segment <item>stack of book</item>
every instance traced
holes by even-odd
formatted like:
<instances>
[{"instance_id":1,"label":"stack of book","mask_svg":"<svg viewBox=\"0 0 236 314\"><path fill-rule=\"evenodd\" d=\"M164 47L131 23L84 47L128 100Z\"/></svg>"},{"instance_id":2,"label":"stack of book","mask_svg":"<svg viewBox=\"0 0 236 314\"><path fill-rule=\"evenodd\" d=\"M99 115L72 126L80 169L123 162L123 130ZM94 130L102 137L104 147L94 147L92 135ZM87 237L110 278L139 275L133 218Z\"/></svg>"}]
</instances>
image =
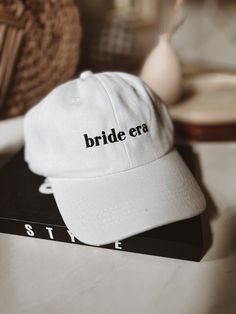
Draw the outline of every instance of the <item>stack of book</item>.
<instances>
[{"instance_id":1,"label":"stack of book","mask_svg":"<svg viewBox=\"0 0 236 314\"><path fill-rule=\"evenodd\" d=\"M46 181L43 177L35 175L29 170L27 165L24 161L23 151L21 151L0 170L0 186L1 190L0 197L0 232L19 235L34 238L38 238L84 245L75 238L65 225ZM201 223L201 217L197 216L193 218L169 224L105 246L100 247L105 248L145 254L162 256L197 261L201 259L203 251L203 247ZM191 153L186 147L180 152L191 168L193 168L190 162L192 159Z\"/></svg>"}]
</instances>

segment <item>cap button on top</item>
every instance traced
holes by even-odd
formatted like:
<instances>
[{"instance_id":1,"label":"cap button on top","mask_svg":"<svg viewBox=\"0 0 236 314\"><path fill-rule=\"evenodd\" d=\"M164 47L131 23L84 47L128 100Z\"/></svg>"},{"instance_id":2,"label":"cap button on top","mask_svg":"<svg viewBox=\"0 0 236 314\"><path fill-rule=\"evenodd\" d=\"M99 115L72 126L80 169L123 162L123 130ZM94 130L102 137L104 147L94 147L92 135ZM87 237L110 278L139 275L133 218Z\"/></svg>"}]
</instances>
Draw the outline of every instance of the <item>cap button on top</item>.
<instances>
[{"instance_id":1,"label":"cap button on top","mask_svg":"<svg viewBox=\"0 0 236 314\"><path fill-rule=\"evenodd\" d=\"M90 71L85 71L81 73L80 76L81 79L85 79L91 75L92 75L92 72Z\"/></svg>"}]
</instances>

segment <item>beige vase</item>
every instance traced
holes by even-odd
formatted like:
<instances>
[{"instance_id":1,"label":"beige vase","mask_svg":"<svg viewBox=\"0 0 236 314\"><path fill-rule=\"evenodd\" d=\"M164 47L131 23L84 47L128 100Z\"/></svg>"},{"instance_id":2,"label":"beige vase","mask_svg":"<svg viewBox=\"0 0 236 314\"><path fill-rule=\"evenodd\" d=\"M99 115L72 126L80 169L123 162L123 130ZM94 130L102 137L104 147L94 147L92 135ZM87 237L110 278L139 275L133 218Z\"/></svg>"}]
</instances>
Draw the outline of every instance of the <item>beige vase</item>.
<instances>
[{"instance_id":1,"label":"beige vase","mask_svg":"<svg viewBox=\"0 0 236 314\"><path fill-rule=\"evenodd\" d=\"M166 34L162 34L159 38L158 44L154 48L149 55L146 60L141 71L140 77L162 98L167 105L174 104L179 98L181 94L182 88L182 70L181 65L175 51L170 42L170 36Z\"/></svg>"}]
</instances>

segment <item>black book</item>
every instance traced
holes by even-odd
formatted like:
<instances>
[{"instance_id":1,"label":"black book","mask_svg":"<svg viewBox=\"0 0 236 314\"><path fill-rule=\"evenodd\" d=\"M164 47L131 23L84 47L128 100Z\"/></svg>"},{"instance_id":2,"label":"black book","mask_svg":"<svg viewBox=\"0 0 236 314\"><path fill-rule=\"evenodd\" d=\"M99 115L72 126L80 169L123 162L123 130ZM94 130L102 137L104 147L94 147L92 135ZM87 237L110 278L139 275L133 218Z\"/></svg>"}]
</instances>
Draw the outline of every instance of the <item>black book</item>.
<instances>
[{"instance_id":1,"label":"black book","mask_svg":"<svg viewBox=\"0 0 236 314\"><path fill-rule=\"evenodd\" d=\"M65 225L55 202L53 194L47 194L47 183L45 183L45 178L34 174L29 170L27 164L24 162L23 151L21 151L3 167L0 172L0 232L25 236L84 245L72 235ZM201 220L201 216L166 225L111 244L100 247L103 248L122 250L131 252L197 261L201 259L203 250ZM186 161L190 162L189 154L182 150L182 154Z\"/></svg>"}]
</instances>

